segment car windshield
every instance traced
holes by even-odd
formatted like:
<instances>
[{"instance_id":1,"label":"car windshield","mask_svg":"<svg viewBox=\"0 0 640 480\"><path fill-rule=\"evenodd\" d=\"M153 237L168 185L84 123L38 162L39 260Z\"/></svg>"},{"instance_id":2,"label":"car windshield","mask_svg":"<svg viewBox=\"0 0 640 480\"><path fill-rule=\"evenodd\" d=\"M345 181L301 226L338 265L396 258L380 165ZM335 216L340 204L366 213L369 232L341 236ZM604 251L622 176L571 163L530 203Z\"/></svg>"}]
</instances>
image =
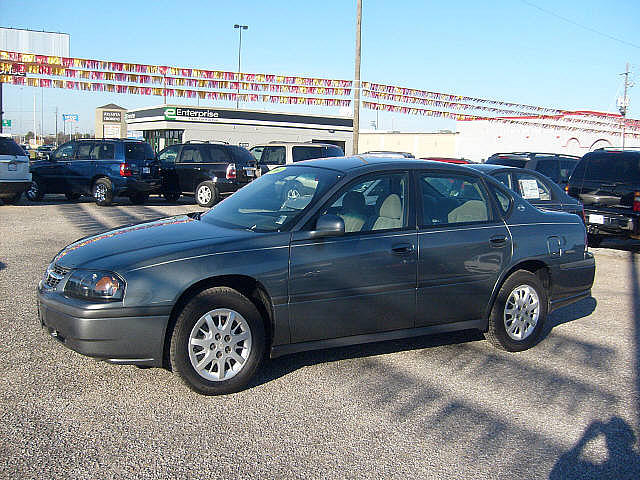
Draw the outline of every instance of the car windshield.
<instances>
[{"instance_id":1,"label":"car windshield","mask_svg":"<svg viewBox=\"0 0 640 480\"><path fill-rule=\"evenodd\" d=\"M319 198L339 179L339 172L323 168L304 166L276 167L218 204L202 216L202 220L227 228L244 229L260 232L284 231L290 226Z\"/></svg>"}]
</instances>

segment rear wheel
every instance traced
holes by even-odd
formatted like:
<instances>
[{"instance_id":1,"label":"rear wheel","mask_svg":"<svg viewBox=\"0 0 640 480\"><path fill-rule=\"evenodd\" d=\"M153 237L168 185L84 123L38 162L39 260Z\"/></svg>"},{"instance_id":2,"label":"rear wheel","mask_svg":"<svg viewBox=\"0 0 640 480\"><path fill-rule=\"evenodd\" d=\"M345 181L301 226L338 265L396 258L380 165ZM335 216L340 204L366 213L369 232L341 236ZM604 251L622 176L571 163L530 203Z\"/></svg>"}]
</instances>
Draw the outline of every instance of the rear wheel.
<instances>
[{"instance_id":1,"label":"rear wheel","mask_svg":"<svg viewBox=\"0 0 640 480\"><path fill-rule=\"evenodd\" d=\"M81 195L80 193L65 193L65 197L66 197L68 201L75 201L79 199Z\"/></svg>"},{"instance_id":2,"label":"rear wheel","mask_svg":"<svg viewBox=\"0 0 640 480\"><path fill-rule=\"evenodd\" d=\"M28 189L25 193L25 197L26 196L28 200L36 202L37 201L41 201L44 196L44 193L41 185L37 179L33 179Z\"/></svg>"},{"instance_id":3,"label":"rear wheel","mask_svg":"<svg viewBox=\"0 0 640 480\"><path fill-rule=\"evenodd\" d=\"M110 180L106 178L98 178L94 183L92 190L95 201L98 206L108 206L112 204L113 200L113 188L112 184Z\"/></svg>"},{"instance_id":4,"label":"rear wheel","mask_svg":"<svg viewBox=\"0 0 640 480\"><path fill-rule=\"evenodd\" d=\"M254 304L236 290L225 287L215 287L204 291L192 298L185 306L179 315L171 338L170 351L171 366L189 388L199 393L207 395L216 395L236 392L246 387L261 364L265 349L265 332L263 320Z\"/></svg>"},{"instance_id":5,"label":"rear wheel","mask_svg":"<svg viewBox=\"0 0 640 480\"><path fill-rule=\"evenodd\" d=\"M489 319L488 332L484 335L497 348L513 352L525 350L535 345L539 337L548 313L548 294L538 277L529 271L519 270L510 275L503 284L495 300Z\"/></svg>"},{"instance_id":6,"label":"rear wheel","mask_svg":"<svg viewBox=\"0 0 640 480\"><path fill-rule=\"evenodd\" d=\"M149 194L139 192L134 194L130 195L130 199L131 203L138 205L142 205L142 204L146 203L149 197Z\"/></svg>"},{"instance_id":7,"label":"rear wheel","mask_svg":"<svg viewBox=\"0 0 640 480\"><path fill-rule=\"evenodd\" d=\"M204 207L210 207L219 201L219 193L212 181L206 181L199 184L196 189L195 194L195 198L198 205Z\"/></svg>"}]
</instances>

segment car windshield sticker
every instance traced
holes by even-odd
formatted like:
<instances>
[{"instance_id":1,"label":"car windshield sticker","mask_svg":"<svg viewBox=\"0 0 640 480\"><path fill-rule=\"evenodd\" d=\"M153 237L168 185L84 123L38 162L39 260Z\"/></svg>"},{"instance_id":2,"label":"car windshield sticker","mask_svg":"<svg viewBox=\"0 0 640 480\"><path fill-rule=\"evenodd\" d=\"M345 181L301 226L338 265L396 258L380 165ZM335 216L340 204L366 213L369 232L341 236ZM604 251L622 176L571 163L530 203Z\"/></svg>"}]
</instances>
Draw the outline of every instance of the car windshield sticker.
<instances>
[{"instance_id":1,"label":"car windshield sticker","mask_svg":"<svg viewBox=\"0 0 640 480\"><path fill-rule=\"evenodd\" d=\"M265 173L266 174L272 174L279 173L285 170L285 167L277 167Z\"/></svg>"},{"instance_id":2,"label":"car windshield sticker","mask_svg":"<svg viewBox=\"0 0 640 480\"><path fill-rule=\"evenodd\" d=\"M282 215L277 219L275 223L279 225L281 225L286 221L287 217L286 215Z\"/></svg>"},{"instance_id":3,"label":"car windshield sticker","mask_svg":"<svg viewBox=\"0 0 640 480\"><path fill-rule=\"evenodd\" d=\"M538 183L536 179L519 179L519 183L521 192L524 199L540 199L540 194L538 186Z\"/></svg>"}]
</instances>

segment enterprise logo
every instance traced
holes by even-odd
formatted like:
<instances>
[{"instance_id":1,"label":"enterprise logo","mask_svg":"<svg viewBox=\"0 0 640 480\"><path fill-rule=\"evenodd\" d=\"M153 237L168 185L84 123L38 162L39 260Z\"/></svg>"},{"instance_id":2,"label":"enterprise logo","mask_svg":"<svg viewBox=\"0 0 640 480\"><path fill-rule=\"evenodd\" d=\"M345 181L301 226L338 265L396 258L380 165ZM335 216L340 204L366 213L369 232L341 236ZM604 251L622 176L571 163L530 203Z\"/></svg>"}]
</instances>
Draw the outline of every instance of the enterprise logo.
<instances>
[{"instance_id":1,"label":"enterprise logo","mask_svg":"<svg viewBox=\"0 0 640 480\"><path fill-rule=\"evenodd\" d=\"M199 109L175 107L169 107L164 109L164 116L166 120L187 119L198 119L208 121L214 121L219 117L219 113L217 111L208 109Z\"/></svg>"}]
</instances>

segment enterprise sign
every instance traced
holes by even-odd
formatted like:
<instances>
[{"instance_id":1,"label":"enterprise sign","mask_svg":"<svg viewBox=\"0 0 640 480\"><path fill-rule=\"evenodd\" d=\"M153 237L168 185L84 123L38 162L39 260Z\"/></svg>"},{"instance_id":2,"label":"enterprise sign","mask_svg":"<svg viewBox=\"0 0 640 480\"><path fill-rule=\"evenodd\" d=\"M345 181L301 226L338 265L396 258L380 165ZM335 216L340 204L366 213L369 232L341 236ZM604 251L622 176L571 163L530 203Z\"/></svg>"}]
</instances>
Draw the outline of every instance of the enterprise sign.
<instances>
[{"instance_id":1,"label":"enterprise sign","mask_svg":"<svg viewBox=\"0 0 640 480\"><path fill-rule=\"evenodd\" d=\"M220 115L218 111L211 109L202 109L178 107L169 107L164 109L164 116L166 120L197 120L201 121L216 122Z\"/></svg>"}]
</instances>

